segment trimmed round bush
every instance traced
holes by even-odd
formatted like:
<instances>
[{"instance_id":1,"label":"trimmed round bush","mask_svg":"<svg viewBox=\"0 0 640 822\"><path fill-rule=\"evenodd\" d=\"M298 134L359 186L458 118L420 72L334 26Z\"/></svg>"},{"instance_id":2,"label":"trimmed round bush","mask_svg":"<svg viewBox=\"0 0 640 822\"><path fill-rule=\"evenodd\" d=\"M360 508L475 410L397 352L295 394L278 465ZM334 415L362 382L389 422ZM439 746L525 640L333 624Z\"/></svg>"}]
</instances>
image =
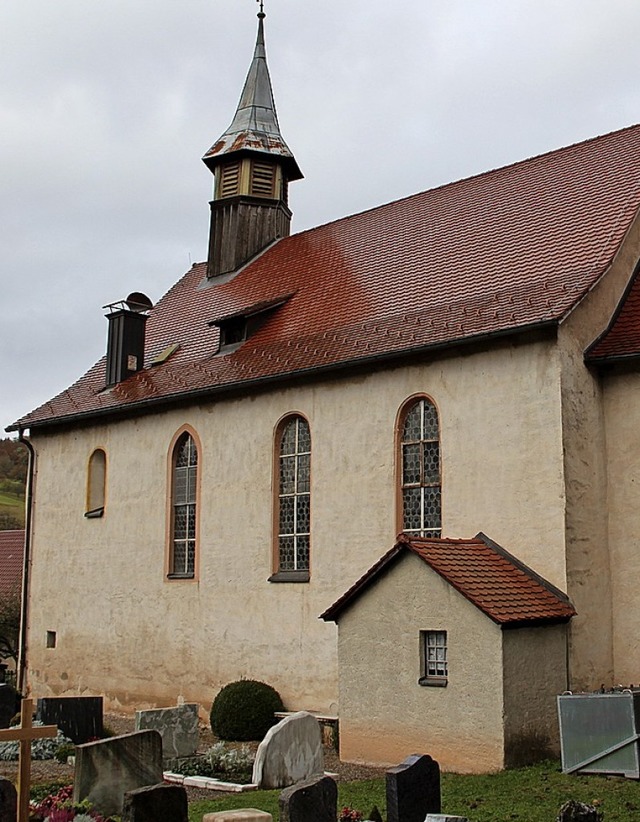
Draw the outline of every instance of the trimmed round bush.
<instances>
[{"instance_id":1,"label":"trimmed round bush","mask_svg":"<svg viewBox=\"0 0 640 822\"><path fill-rule=\"evenodd\" d=\"M240 680L224 686L214 699L210 714L211 729L218 738L230 741L242 741L261 740L269 729L276 723L275 712L285 710L281 698L277 691L268 684L253 680Z\"/></svg>"}]
</instances>

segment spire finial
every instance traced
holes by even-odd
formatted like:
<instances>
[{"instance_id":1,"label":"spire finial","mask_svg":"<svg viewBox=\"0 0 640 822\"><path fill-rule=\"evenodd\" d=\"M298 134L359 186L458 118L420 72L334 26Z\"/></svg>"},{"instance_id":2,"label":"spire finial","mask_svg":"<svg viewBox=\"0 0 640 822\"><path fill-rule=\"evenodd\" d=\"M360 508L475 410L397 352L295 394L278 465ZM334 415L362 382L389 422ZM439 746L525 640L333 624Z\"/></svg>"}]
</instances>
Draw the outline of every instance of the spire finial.
<instances>
[{"instance_id":1,"label":"spire finial","mask_svg":"<svg viewBox=\"0 0 640 822\"><path fill-rule=\"evenodd\" d=\"M257 0L258 3L259 1L260 7L260 11L258 15L258 19L263 19L267 16L264 12L264 0Z\"/></svg>"}]
</instances>

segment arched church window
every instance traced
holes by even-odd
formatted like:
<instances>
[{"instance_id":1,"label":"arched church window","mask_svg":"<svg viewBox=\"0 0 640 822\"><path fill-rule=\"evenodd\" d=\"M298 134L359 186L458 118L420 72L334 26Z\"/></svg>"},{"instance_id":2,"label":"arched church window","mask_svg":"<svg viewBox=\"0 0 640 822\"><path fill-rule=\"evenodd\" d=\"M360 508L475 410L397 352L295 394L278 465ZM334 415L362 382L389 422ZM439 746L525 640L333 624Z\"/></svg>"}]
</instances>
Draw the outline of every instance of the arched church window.
<instances>
[{"instance_id":1,"label":"arched church window","mask_svg":"<svg viewBox=\"0 0 640 822\"><path fill-rule=\"evenodd\" d=\"M106 487L106 453L101 447L93 451L89 459L87 481L86 508L85 518L99 518L104 515Z\"/></svg>"},{"instance_id":2,"label":"arched church window","mask_svg":"<svg viewBox=\"0 0 640 822\"><path fill-rule=\"evenodd\" d=\"M277 492L275 524L276 534L276 571L271 581L308 581L310 565L310 486L311 440L309 424L302 416L293 415L284 419L277 429L276 444L276 488Z\"/></svg>"},{"instance_id":3,"label":"arched church window","mask_svg":"<svg viewBox=\"0 0 640 822\"><path fill-rule=\"evenodd\" d=\"M439 537L441 533L441 485L440 436L438 414L436 407L427 397L409 400L402 410L400 418L399 468L402 530L409 534L427 537Z\"/></svg>"},{"instance_id":4,"label":"arched church window","mask_svg":"<svg viewBox=\"0 0 640 822\"><path fill-rule=\"evenodd\" d=\"M186 432L180 436L175 445L172 456L171 533L169 576L175 578L192 578L195 573L197 526L197 490L198 468L198 451L195 440L190 433Z\"/></svg>"}]
</instances>

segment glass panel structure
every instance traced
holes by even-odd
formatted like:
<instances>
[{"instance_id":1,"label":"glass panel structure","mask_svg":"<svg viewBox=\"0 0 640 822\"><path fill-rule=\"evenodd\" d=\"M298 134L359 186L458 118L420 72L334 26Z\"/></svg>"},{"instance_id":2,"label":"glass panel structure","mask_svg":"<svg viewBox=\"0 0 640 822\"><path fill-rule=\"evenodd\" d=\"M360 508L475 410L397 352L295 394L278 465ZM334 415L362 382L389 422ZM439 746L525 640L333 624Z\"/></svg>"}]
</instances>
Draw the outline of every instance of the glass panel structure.
<instances>
[{"instance_id":1,"label":"glass panel structure","mask_svg":"<svg viewBox=\"0 0 640 822\"><path fill-rule=\"evenodd\" d=\"M441 537L441 483L439 426L437 409L428 399L423 398L410 405L406 411L402 427L400 444L402 495L402 528L405 533L426 537Z\"/></svg>"},{"instance_id":2,"label":"glass panel structure","mask_svg":"<svg viewBox=\"0 0 640 822\"><path fill-rule=\"evenodd\" d=\"M309 425L302 417L296 416L286 421L280 433L278 476L278 571L308 571L310 552L310 477L311 441Z\"/></svg>"},{"instance_id":3,"label":"glass panel structure","mask_svg":"<svg viewBox=\"0 0 640 822\"><path fill-rule=\"evenodd\" d=\"M431 677L446 678L448 674L447 651L447 636L446 631L425 631L423 634L423 641L425 642L424 655L425 667L424 676Z\"/></svg>"},{"instance_id":4,"label":"glass panel structure","mask_svg":"<svg viewBox=\"0 0 640 822\"><path fill-rule=\"evenodd\" d=\"M178 441L174 450L173 459L172 514L172 555L170 575L193 577L195 569L196 531L196 498L198 454L194 439L186 432Z\"/></svg>"}]
</instances>

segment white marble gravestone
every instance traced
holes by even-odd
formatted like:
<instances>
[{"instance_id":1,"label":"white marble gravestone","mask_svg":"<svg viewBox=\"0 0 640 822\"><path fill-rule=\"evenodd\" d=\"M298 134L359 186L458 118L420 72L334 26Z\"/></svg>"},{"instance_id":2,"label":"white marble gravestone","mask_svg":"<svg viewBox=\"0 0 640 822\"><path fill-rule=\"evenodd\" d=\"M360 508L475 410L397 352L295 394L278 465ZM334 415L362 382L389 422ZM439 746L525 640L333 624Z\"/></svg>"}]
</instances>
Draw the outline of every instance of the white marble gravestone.
<instances>
[{"instance_id":1,"label":"white marble gravestone","mask_svg":"<svg viewBox=\"0 0 640 822\"><path fill-rule=\"evenodd\" d=\"M310 713L302 711L287 717L269 730L258 748L254 764L252 782L265 789L284 788L316 775L322 775L324 771L324 756L322 742L322 735L319 723Z\"/></svg>"}]
</instances>

